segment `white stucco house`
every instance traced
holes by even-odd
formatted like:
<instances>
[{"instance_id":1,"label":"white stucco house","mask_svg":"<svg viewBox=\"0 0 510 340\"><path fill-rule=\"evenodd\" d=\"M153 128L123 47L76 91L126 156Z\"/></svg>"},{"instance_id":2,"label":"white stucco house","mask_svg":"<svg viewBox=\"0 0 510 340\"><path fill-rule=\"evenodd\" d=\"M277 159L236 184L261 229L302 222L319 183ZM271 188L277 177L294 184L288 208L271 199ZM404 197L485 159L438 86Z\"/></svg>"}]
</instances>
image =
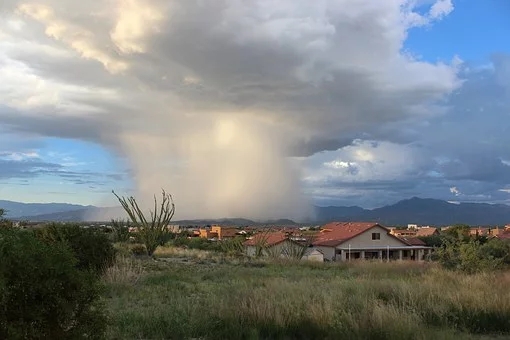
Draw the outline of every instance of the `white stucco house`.
<instances>
[{"instance_id":1,"label":"white stucco house","mask_svg":"<svg viewBox=\"0 0 510 340\"><path fill-rule=\"evenodd\" d=\"M421 261L425 259L425 256L431 253L432 248L427 246L421 241L417 239L410 239L400 238L390 234L390 230L377 223L371 222L334 222L325 225L317 236L313 243L314 247L322 252L325 260L330 261L347 261L361 259L396 260L408 260Z\"/></svg>"}]
</instances>

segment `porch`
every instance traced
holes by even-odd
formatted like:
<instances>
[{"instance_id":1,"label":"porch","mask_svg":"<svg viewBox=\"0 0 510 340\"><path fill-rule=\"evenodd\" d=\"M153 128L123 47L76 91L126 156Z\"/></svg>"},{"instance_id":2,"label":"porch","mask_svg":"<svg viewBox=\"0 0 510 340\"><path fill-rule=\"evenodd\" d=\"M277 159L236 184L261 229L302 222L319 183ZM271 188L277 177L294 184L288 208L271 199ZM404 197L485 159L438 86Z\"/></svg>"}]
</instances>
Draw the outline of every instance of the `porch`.
<instances>
[{"instance_id":1,"label":"porch","mask_svg":"<svg viewBox=\"0 0 510 340\"><path fill-rule=\"evenodd\" d=\"M432 253L432 248L428 247L408 246L402 247L390 247L368 248L352 248L346 247L336 248L335 261L367 260L394 261L423 261L426 257Z\"/></svg>"}]
</instances>

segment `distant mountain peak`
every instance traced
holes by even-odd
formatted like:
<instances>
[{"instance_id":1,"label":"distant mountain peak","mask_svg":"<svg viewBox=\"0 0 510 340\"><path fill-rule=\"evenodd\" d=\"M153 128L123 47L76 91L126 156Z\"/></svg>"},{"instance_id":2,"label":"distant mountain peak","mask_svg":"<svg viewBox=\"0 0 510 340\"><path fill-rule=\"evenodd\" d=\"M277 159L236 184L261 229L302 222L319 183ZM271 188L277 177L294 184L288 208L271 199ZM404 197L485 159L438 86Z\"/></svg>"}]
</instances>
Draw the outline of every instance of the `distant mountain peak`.
<instances>
[{"instance_id":1,"label":"distant mountain peak","mask_svg":"<svg viewBox=\"0 0 510 340\"><path fill-rule=\"evenodd\" d=\"M446 201L430 198L421 198L414 196L389 205L370 210L355 206L329 206L325 207L315 206L315 218L307 222L317 224L335 221L364 221L368 220L375 221L387 226L398 225L405 225L410 223L439 226L460 223L475 225L502 225L510 223L510 206L502 204L470 203L450 203ZM94 216L101 221L108 221L113 214L123 214L122 208L102 208L61 203L23 203L0 200L0 208L6 209L8 218L17 219L23 219L35 221L58 221L81 222ZM261 223L280 224L295 224L290 219L283 218L267 222L261 221L255 222L244 218L207 219L196 219L180 222L192 224L211 224L218 223L244 225Z\"/></svg>"}]
</instances>

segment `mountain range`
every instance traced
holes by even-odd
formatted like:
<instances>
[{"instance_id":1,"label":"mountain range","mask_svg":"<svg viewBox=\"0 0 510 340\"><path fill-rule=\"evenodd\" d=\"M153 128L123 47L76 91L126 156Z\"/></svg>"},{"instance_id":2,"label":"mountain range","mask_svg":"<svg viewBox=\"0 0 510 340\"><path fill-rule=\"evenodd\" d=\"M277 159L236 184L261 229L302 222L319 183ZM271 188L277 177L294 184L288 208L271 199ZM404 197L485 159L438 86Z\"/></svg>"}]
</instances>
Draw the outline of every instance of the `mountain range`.
<instances>
[{"instance_id":1,"label":"mountain range","mask_svg":"<svg viewBox=\"0 0 510 340\"><path fill-rule=\"evenodd\" d=\"M374 209L366 209L356 206L341 206L315 207L315 217L305 223L320 224L332 221L371 221L378 222L384 225L406 225L410 223L421 225L434 225L438 226L462 223L473 225L501 225L510 223L510 206L502 204L470 203L450 203L446 201L434 199L413 197L393 204ZM121 216L125 215L120 207L116 208L103 208L62 203L24 203L0 200L0 208L4 208L7 212L6 217L13 219L26 220L37 222L44 221L77 222L88 221L92 218L97 221L108 221L110 216ZM207 219L175 221L176 224L206 224L243 225L272 224L287 225L296 223L287 219L268 221L254 221L242 218L227 218L215 220Z\"/></svg>"}]
</instances>

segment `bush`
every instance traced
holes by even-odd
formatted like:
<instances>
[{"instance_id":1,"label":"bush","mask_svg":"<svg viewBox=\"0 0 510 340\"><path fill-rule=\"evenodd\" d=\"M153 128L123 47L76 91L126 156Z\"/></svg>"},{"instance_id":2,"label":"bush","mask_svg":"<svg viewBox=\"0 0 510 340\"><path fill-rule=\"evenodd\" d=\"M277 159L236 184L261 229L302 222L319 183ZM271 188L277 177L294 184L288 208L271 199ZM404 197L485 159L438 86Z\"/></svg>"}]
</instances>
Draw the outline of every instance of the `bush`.
<instances>
[{"instance_id":1,"label":"bush","mask_svg":"<svg viewBox=\"0 0 510 340\"><path fill-rule=\"evenodd\" d=\"M6 212L4 209L0 208L0 228L8 228L13 226L12 222L4 218L5 212Z\"/></svg>"},{"instance_id":2,"label":"bush","mask_svg":"<svg viewBox=\"0 0 510 340\"><path fill-rule=\"evenodd\" d=\"M100 287L97 277L91 273L77 269L77 261L70 249L63 243L48 244L39 240L30 232L4 229L0 231L0 339L67 339L102 338L106 329L106 318L99 300L100 296Z\"/></svg>"},{"instance_id":3,"label":"bush","mask_svg":"<svg viewBox=\"0 0 510 340\"><path fill-rule=\"evenodd\" d=\"M179 247L186 247L192 249L204 250L213 251L222 251L221 245L219 241L211 241L207 239L198 237L189 238L185 237L178 237L173 240L173 245Z\"/></svg>"},{"instance_id":4,"label":"bush","mask_svg":"<svg viewBox=\"0 0 510 340\"><path fill-rule=\"evenodd\" d=\"M510 265L510 244L504 241L498 239L482 240L477 239L451 238L444 238L442 246L436 252L434 256L444 268L463 271L469 273L473 273L498 269L502 269Z\"/></svg>"},{"instance_id":5,"label":"bush","mask_svg":"<svg viewBox=\"0 0 510 340\"><path fill-rule=\"evenodd\" d=\"M425 246L434 247L439 247L443 244L442 237L439 235L430 235L432 236L427 236L417 237L427 245Z\"/></svg>"},{"instance_id":6,"label":"bush","mask_svg":"<svg viewBox=\"0 0 510 340\"><path fill-rule=\"evenodd\" d=\"M112 220L111 223L113 233L112 236L113 242L125 242L129 241L131 234L130 236L129 227L131 226L131 222L130 221L118 220Z\"/></svg>"},{"instance_id":7,"label":"bush","mask_svg":"<svg viewBox=\"0 0 510 340\"><path fill-rule=\"evenodd\" d=\"M52 224L36 231L37 237L45 242L53 244L58 243L66 243L73 251L78 261L77 265L80 270L91 270L99 275L103 274L106 269L114 263L116 251L106 235L102 232L96 231L92 229L83 229L76 225L68 225Z\"/></svg>"},{"instance_id":8,"label":"bush","mask_svg":"<svg viewBox=\"0 0 510 340\"><path fill-rule=\"evenodd\" d=\"M133 255L137 255L139 256L143 255L147 255L147 250L145 246L146 245L140 244L136 244L138 245L134 245L131 247L131 251Z\"/></svg>"}]
</instances>

